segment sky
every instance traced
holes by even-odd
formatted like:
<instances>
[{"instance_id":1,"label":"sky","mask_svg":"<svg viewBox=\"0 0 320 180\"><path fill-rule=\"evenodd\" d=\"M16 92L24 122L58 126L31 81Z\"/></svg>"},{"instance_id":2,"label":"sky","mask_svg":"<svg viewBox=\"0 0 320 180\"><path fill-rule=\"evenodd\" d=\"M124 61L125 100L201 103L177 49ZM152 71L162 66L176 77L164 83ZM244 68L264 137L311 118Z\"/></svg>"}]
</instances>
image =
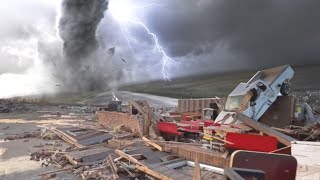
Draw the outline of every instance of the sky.
<instances>
[{"instance_id":1,"label":"sky","mask_svg":"<svg viewBox=\"0 0 320 180\"><path fill-rule=\"evenodd\" d=\"M224 72L264 68L287 64L295 65L314 64L320 64L320 11L320 1L278 0L266 0L262 1L250 0L239 1L235 0L226 1L222 0L111 0L103 16L97 20L95 39L98 44L95 56L89 56L76 66L71 68L79 69L78 73L83 73L83 67L90 67L90 78L99 76L98 80L108 85L113 84L113 80L128 82L133 82L160 79L168 80L176 77L207 73ZM2 4L0 8L0 82L4 88L0 89L0 97L57 91L64 82L60 76L74 71L64 64L65 41L60 37L59 26L59 21L63 15L72 13L61 10L61 3L75 0L0 0ZM106 53L110 47L116 47L115 53L112 57ZM81 18L81 13L75 10L72 18ZM80 83L87 79L79 78ZM71 27L72 32L79 29ZM83 37L82 41L86 42L87 38ZM89 0L80 0L84 3Z\"/></svg>"}]
</instances>

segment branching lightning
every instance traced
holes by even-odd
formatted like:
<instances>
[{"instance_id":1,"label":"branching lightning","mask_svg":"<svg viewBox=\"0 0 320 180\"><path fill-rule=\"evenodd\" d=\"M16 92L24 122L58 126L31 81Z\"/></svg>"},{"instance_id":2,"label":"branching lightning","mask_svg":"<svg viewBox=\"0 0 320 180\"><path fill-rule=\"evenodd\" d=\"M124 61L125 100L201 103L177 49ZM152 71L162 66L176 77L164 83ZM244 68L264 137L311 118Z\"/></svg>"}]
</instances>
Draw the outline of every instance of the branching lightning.
<instances>
[{"instance_id":1,"label":"branching lightning","mask_svg":"<svg viewBox=\"0 0 320 180\"><path fill-rule=\"evenodd\" d=\"M120 26L121 31L128 44L129 47L133 53L133 51L130 39L128 35L129 33L129 29L127 25L128 24L134 24L139 26L145 30L147 34L151 37L154 43L156 51L162 55L162 65L161 72L164 80L166 81L170 81L170 74L169 69L171 65L177 63L170 57L169 57L160 43L158 38L156 34L149 29L147 25L140 20L135 14L136 11L139 10L152 6L158 6L158 4L154 3L150 3L146 5L140 6L136 6L136 4L129 3L132 1L124 0L113 0L115 1L110 1L110 7L109 9L114 19L117 20Z\"/></svg>"}]
</instances>

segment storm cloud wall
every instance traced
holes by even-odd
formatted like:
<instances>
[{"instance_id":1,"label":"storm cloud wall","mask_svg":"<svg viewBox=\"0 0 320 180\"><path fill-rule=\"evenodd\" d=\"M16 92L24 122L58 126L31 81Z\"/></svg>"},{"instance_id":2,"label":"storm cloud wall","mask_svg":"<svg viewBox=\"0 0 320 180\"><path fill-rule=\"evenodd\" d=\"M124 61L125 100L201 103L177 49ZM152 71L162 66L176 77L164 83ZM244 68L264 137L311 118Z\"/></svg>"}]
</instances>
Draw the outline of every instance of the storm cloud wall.
<instances>
[{"instance_id":1,"label":"storm cloud wall","mask_svg":"<svg viewBox=\"0 0 320 180\"><path fill-rule=\"evenodd\" d=\"M61 16L59 20L59 35L63 42L63 58L65 67L63 69L64 79L63 79L68 88L75 90L95 90L104 87L104 75L99 68L99 60L104 57L99 56L99 46L96 34L97 29L100 22L104 16L104 12L107 10L108 4L108 0L63 0L61 7Z\"/></svg>"}]
</instances>

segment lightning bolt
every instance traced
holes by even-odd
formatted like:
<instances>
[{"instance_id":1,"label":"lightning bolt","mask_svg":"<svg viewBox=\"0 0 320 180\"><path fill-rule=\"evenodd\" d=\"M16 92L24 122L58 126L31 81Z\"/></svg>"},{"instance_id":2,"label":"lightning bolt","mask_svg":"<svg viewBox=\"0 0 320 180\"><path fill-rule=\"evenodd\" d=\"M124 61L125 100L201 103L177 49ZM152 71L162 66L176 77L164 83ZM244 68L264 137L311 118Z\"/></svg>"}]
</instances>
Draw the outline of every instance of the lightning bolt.
<instances>
[{"instance_id":1,"label":"lightning bolt","mask_svg":"<svg viewBox=\"0 0 320 180\"><path fill-rule=\"evenodd\" d=\"M144 29L147 34L151 37L154 43L156 51L162 55L162 66L161 71L164 81L169 81L171 80L169 68L172 67L170 66L177 63L177 62L167 55L166 51L160 43L158 38L156 34L150 30L146 24L142 22L139 18L135 16L130 14L124 15L118 14L119 12L115 13L111 13L111 15L115 18L113 19L117 19L116 13L117 14L121 16L121 20L118 21L123 37L125 38L131 51L133 52L132 46L131 43L129 36L129 29L126 23L129 23L137 25ZM155 3L151 3L146 5L138 7L136 6L127 4L126 7L131 7L131 9L127 9L127 12L131 10L143 9L152 6L157 6L159 5ZM124 6L122 3L120 6L119 4L119 8L117 8L112 12L116 12L117 10L121 11Z\"/></svg>"},{"instance_id":2,"label":"lightning bolt","mask_svg":"<svg viewBox=\"0 0 320 180\"><path fill-rule=\"evenodd\" d=\"M129 36L128 37L129 32L128 27L125 25L123 25L119 23L120 29L122 34L128 45L128 46L130 49L133 55L134 55L134 51L132 46L131 43Z\"/></svg>"}]
</instances>

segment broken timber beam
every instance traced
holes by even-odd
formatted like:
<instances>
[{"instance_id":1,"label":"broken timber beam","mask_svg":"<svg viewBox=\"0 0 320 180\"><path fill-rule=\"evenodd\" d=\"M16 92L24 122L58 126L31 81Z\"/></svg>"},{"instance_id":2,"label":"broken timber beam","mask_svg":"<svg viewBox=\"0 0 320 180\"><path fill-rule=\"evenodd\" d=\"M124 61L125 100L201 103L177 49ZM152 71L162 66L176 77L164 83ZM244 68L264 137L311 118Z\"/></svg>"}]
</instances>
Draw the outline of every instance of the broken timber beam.
<instances>
[{"instance_id":1,"label":"broken timber beam","mask_svg":"<svg viewBox=\"0 0 320 180\"><path fill-rule=\"evenodd\" d=\"M137 104L135 100L129 100L129 103L134 106L137 110L143 114L147 114L141 107L139 104Z\"/></svg>"},{"instance_id":2,"label":"broken timber beam","mask_svg":"<svg viewBox=\"0 0 320 180\"><path fill-rule=\"evenodd\" d=\"M195 161L194 169L193 180L201 180L201 170L199 161L198 154L196 154Z\"/></svg>"},{"instance_id":3,"label":"broken timber beam","mask_svg":"<svg viewBox=\"0 0 320 180\"><path fill-rule=\"evenodd\" d=\"M109 163L109 165L113 174L113 179L119 179L119 177L117 173L118 171L118 169L113 160L110 154L109 156L108 154L107 159Z\"/></svg>"},{"instance_id":4,"label":"broken timber beam","mask_svg":"<svg viewBox=\"0 0 320 180\"><path fill-rule=\"evenodd\" d=\"M159 145L151 141L147 138L143 136L142 139L150 145L159 150L159 151L163 151L163 148Z\"/></svg>"},{"instance_id":5,"label":"broken timber beam","mask_svg":"<svg viewBox=\"0 0 320 180\"><path fill-rule=\"evenodd\" d=\"M135 164L136 164L135 167L136 169L157 178L161 180L173 180L173 179L159 173L151 169L150 169L146 166L140 163L138 160L122 151L117 149L116 151L115 149L115 153L121 157L126 159Z\"/></svg>"},{"instance_id":6,"label":"broken timber beam","mask_svg":"<svg viewBox=\"0 0 320 180\"><path fill-rule=\"evenodd\" d=\"M157 179L164 180L173 180L172 178L168 177L157 172L150 169L146 166L136 165L137 166L135 166L137 170L138 168L138 170L150 175L157 178Z\"/></svg>"},{"instance_id":7,"label":"broken timber beam","mask_svg":"<svg viewBox=\"0 0 320 180\"><path fill-rule=\"evenodd\" d=\"M74 138L70 139L71 137L61 131L56 129L54 129L50 130L63 140L69 143L74 145L78 148L82 148L86 147L80 144L76 141L73 140L75 140Z\"/></svg>"},{"instance_id":8,"label":"broken timber beam","mask_svg":"<svg viewBox=\"0 0 320 180\"><path fill-rule=\"evenodd\" d=\"M236 113L235 118L236 120L240 120L240 121L257 130L263 132L263 133L277 138L279 142L280 142L286 145L286 146L290 146L292 141L296 141L295 139L282 133L275 130L268 126L258 122L240 113Z\"/></svg>"},{"instance_id":9,"label":"broken timber beam","mask_svg":"<svg viewBox=\"0 0 320 180\"><path fill-rule=\"evenodd\" d=\"M151 122L150 118L149 120L150 114L145 111L135 100L129 100L130 107L134 107L142 114L144 118L142 119L144 119L142 125L143 123L143 129L142 127L143 135L149 135L149 127L151 123Z\"/></svg>"},{"instance_id":10,"label":"broken timber beam","mask_svg":"<svg viewBox=\"0 0 320 180\"><path fill-rule=\"evenodd\" d=\"M137 164L143 166L145 165L142 164L136 159L128 154L126 154L126 153L122 151L117 149L116 151L115 149L115 153L121 157L125 158L126 159L135 164Z\"/></svg>"}]
</instances>

